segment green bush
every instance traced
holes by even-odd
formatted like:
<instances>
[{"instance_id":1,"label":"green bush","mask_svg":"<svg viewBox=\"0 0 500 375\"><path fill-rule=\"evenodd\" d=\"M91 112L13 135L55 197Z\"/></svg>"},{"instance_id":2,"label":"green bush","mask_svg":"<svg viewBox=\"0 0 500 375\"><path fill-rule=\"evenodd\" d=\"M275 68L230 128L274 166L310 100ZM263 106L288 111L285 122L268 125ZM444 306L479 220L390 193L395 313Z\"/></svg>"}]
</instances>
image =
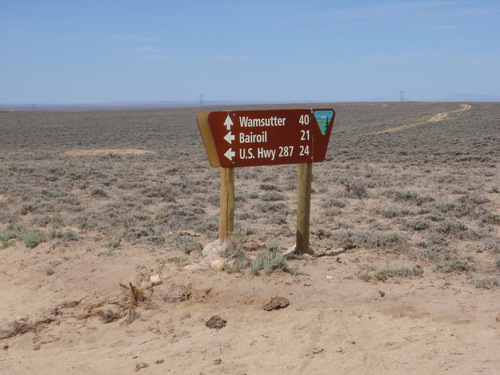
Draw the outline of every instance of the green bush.
<instances>
[{"instance_id":1,"label":"green bush","mask_svg":"<svg viewBox=\"0 0 500 375\"><path fill-rule=\"evenodd\" d=\"M483 224L500 225L500 214L495 214L489 213L481 216L480 221Z\"/></svg>"},{"instance_id":2,"label":"green bush","mask_svg":"<svg viewBox=\"0 0 500 375\"><path fill-rule=\"evenodd\" d=\"M356 179L350 182L350 187L349 196L355 197L359 199L365 198L367 196L366 185L365 181L362 179Z\"/></svg>"},{"instance_id":3,"label":"green bush","mask_svg":"<svg viewBox=\"0 0 500 375\"><path fill-rule=\"evenodd\" d=\"M464 234L462 233L468 230L468 229L466 225L458 221L451 220L447 219L447 220L442 221L437 224L433 226L433 230L438 233L440 233L446 235L451 235Z\"/></svg>"},{"instance_id":4,"label":"green bush","mask_svg":"<svg viewBox=\"0 0 500 375\"><path fill-rule=\"evenodd\" d=\"M279 213L288 214L289 210L286 204L281 202L279 203L274 203L266 202L264 203L259 203L257 206L257 210L261 212L268 213Z\"/></svg>"},{"instance_id":5,"label":"green bush","mask_svg":"<svg viewBox=\"0 0 500 375\"><path fill-rule=\"evenodd\" d=\"M202 245L192 237L188 235L173 234L170 239L170 244L177 249L182 251L187 254L189 254L194 251L198 251L202 249Z\"/></svg>"},{"instance_id":6,"label":"green bush","mask_svg":"<svg viewBox=\"0 0 500 375\"><path fill-rule=\"evenodd\" d=\"M417 218L406 222L404 225L407 228L409 228L416 231L420 231L428 229L430 227L430 223L426 220L423 218Z\"/></svg>"},{"instance_id":7,"label":"green bush","mask_svg":"<svg viewBox=\"0 0 500 375\"><path fill-rule=\"evenodd\" d=\"M0 236L1 244L0 249L5 249L9 247L9 246L13 246L15 245L15 241L14 240L10 240L2 239Z\"/></svg>"},{"instance_id":8,"label":"green bush","mask_svg":"<svg viewBox=\"0 0 500 375\"><path fill-rule=\"evenodd\" d=\"M290 268L285 258L277 251L262 250L257 253L257 258L251 262L249 272L254 275L258 275L261 270L265 272L263 273L269 274L277 270L284 272L295 273L299 270Z\"/></svg>"},{"instance_id":9,"label":"green bush","mask_svg":"<svg viewBox=\"0 0 500 375\"><path fill-rule=\"evenodd\" d=\"M48 235L49 239L59 239L65 241L77 241L79 238L79 234L72 230L62 231L64 230L57 230L55 226L51 226L49 229Z\"/></svg>"},{"instance_id":10,"label":"green bush","mask_svg":"<svg viewBox=\"0 0 500 375\"><path fill-rule=\"evenodd\" d=\"M408 267L402 267L396 268L390 267L380 268L375 271L374 276L375 280L385 280L389 278L396 277L401 277L405 278L413 276L417 276L419 277L423 275L423 268L417 265L410 268Z\"/></svg>"},{"instance_id":11,"label":"green bush","mask_svg":"<svg viewBox=\"0 0 500 375\"><path fill-rule=\"evenodd\" d=\"M497 239L490 239L485 241L484 246L484 250L493 254L499 254L500 252L500 239L496 238Z\"/></svg>"},{"instance_id":12,"label":"green bush","mask_svg":"<svg viewBox=\"0 0 500 375\"><path fill-rule=\"evenodd\" d=\"M274 191L269 191L263 194L261 198L264 201L272 202L273 201L280 201L285 199L285 196L277 191L273 190Z\"/></svg>"},{"instance_id":13,"label":"green bush","mask_svg":"<svg viewBox=\"0 0 500 375\"><path fill-rule=\"evenodd\" d=\"M47 268L45 271L45 272L47 276L51 276L51 275L55 274L55 270L51 268Z\"/></svg>"},{"instance_id":14,"label":"green bush","mask_svg":"<svg viewBox=\"0 0 500 375\"><path fill-rule=\"evenodd\" d=\"M436 245L434 244L430 246L420 250L415 250L411 252L411 257L415 259L421 260L436 261L449 260L459 252L456 249L441 245Z\"/></svg>"},{"instance_id":15,"label":"green bush","mask_svg":"<svg viewBox=\"0 0 500 375\"><path fill-rule=\"evenodd\" d=\"M108 241L108 248L110 249L114 249L118 248L124 236L124 233L121 229L113 238Z\"/></svg>"},{"instance_id":16,"label":"green bush","mask_svg":"<svg viewBox=\"0 0 500 375\"><path fill-rule=\"evenodd\" d=\"M11 230L6 230L0 235L0 239L3 241L8 241L8 240L17 238L18 236L16 232Z\"/></svg>"},{"instance_id":17,"label":"green bush","mask_svg":"<svg viewBox=\"0 0 500 375\"><path fill-rule=\"evenodd\" d=\"M442 272L446 273L457 272L466 272L470 270L474 270L474 267L465 260L457 259L452 259L454 260L445 261L444 263L440 263L436 265L436 270Z\"/></svg>"},{"instance_id":18,"label":"green bush","mask_svg":"<svg viewBox=\"0 0 500 375\"><path fill-rule=\"evenodd\" d=\"M382 196L389 198L397 202L406 202L414 204L420 206L427 202L431 202L434 201L434 198L427 196L422 196L416 193L404 190L399 190L389 189L382 192Z\"/></svg>"},{"instance_id":19,"label":"green bush","mask_svg":"<svg viewBox=\"0 0 500 375\"><path fill-rule=\"evenodd\" d=\"M481 279L477 279L475 282L475 287L477 288L481 288L490 289L494 287L499 287L500 285L500 280L497 278L485 278Z\"/></svg>"},{"instance_id":20,"label":"green bush","mask_svg":"<svg viewBox=\"0 0 500 375\"><path fill-rule=\"evenodd\" d=\"M266 249L269 251L273 252L279 251L280 247L280 242L277 240L271 240L266 243Z\"/></svg>"},{"instance_id":21,"label":"green bush","mask_svg":"<svg viewBox=\"0 0 500 375\"><path fill-rule=\"evenodd\" d=\"M22 234L22 240L24 244L26 247L31 249L39 245L39 243L43 241L43 237L39 232L29 231Z\"/></svg>"},{"instance_id":22,"label":"green bush","mask_svg":"<svg viewBox=\"0 0 500 375\"><path fill-rule=\"evenodd\" d=\"M339 247L343 247L347 244L355 243L356 245L368 248L377 248L401 250L407 243L407 237L398 232L379 232L371 233L373 232L350 231L335 231L332 236L336 240Z\"/></svg>"}]
</instances>

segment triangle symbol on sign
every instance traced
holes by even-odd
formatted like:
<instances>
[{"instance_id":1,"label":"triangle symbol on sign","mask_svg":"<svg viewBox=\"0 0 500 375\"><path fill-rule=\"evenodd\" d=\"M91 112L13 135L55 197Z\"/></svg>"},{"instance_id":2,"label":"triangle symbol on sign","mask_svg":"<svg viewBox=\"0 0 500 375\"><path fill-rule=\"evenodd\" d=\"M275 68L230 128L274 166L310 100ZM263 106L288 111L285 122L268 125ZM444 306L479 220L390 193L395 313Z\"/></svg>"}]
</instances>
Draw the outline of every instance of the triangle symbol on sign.
<instances>
[{"instance_id":1,"label":"triangle symbol on sign","mask_svg":"<svg viewBox=\"0 0 500 375\"><path fill-rule=\"evenodd\" d=\"M322 135L326 135L327 132L332 122L333 117L334 115L334 111L332 110L316 110L318 111L313 111L316 121L319 127L322 134Z\"/></svg>"}]
</instances>

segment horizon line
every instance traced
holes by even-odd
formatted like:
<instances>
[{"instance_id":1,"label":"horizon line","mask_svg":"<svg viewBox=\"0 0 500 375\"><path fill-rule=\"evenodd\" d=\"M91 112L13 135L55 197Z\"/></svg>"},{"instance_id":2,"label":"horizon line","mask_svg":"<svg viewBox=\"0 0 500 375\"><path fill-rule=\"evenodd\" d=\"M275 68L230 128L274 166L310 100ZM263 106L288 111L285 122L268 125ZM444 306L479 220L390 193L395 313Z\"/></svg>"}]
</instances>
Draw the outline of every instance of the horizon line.
<instances>
[{"instance_id":1,"label":"horizon line","mask_svg":"<svg viewBox=\"0 0 500 375\"><path fill-rule=\"evenodd\" d=\"M275 100L271 101L253 100L205 100L201 101L197 100L169 100L147 101L116 101L94 102L66 103L0 103L0 110L29 110L34 111L38 109L66 110L75 109L100 109L104 110L115 109L144 109L167 108L198 108L223 105L239 105L294 104L323 103L400 103L433 102L437 103L442 102L486 102L491 103L500 102L500 98L489 96L465 96L462 98L452 96L439 100L388 100L384 99L362 100L343 100L323 101L297 100L285 101Z\"/></svg>"}]
</instances>

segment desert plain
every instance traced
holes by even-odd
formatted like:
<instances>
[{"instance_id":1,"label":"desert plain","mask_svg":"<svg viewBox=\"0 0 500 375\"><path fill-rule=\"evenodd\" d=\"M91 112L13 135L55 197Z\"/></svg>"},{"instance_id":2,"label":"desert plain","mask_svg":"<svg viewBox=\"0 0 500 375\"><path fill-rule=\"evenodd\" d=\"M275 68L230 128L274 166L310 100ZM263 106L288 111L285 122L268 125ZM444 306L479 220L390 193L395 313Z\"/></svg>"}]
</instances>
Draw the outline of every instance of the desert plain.
<instances>
[{"instance_id":1,"label":"desert plain","mask_svg":"<svg viewBox=\"0 0 500 375\"><path fill-rule=\"evenodd\" d=\"M325 162L313 164L310 240L313 253L305 256L282 255L295 243L297 195L297 165L247 167L235 169L235 231L221 256L225 268L219 272L211 268L201 250L218 237L220 170L210 167L195 118L200 108L174 108L104 111L0 111L0 374L499 374L500 364L500 103L337 103L235 106L229 109L301 108L332 107L337 113ZM276 296L290 302L278 309L263 309ZM206 324L214 315L220 318L218 325ZM215 107L202 110L225 110L229 107Z\"/></svg>"}]
</instances>

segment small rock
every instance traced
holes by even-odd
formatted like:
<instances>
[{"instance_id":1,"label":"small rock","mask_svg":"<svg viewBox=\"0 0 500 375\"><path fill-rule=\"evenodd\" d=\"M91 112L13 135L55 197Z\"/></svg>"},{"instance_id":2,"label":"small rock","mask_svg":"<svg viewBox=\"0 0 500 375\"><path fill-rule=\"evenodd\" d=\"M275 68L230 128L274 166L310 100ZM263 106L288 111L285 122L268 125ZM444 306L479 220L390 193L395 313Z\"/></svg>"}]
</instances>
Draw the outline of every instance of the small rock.
<instances>
[{"instance_id":1,"label":"small rock","mask_svg":"<svg viewBox=\"0 0 500 375\"><path fill-rule=\"evenodd\" d=\"M182 321L188 319L192 318L191 317L191 314L188 312L187 312L179 319Z\"/></svg>"},{"instance_id":2,"label":"small rock","mask_svg":"<svg viewBox=\"0 0 500 375\"><path fill-rule=\"evenodd\" d=\"M324 348L320 347L316 347L312 349L312 353L314 354L318 354L324 351Z\"/></svg>"},{"instance_id":3,"label":"small rock","mask_svg":"<svg viewBox=\"0 0 500 375\"><path fill-rule=\"evenodd\" d=\"M217 330L222 328L226 326L227 321L221 318L221 317L217 315L212 317L204 324L209 328L212 329L217 329Z\"/></svg>"},{"instance_id":4,"label":"small rock","mask_svg":"<svg viewBox=\"0 0 500 375\"><path fill-rule=\"evenodd\" d=\"M284 308L288 306L291 302L289 300L283 297L273 297L270 302L264 305L263 308L266 311L270 311L276 309Z\"/></svg>"},{"instance_id":5,"label":"small rock","mask_svg":"<svg viewBox=\"0 0 500 375\"><path fill-rule=\"evenodd\" d=\"M224 268L225 262L223 258L218 257L218 258L213 259L210 263L210 268L214 270L215 271L220 271L224 270Z\"/></svg>"},{"instance_id":6,"label":"small rock","mask_svg":"<svg viewBox=\"0 0 500 375\"><path fill-rule=\"evenodd\" d=\"M184 267L186 269L184 270L193 271L200 270L204 268L201 264L190 264L192 265L188 265Z\"/></svg>"},{"instance_id":7,"label":"small rock","mask_svg":"<svg viewBox=\"0 0 500 375\"><path fill-rule=\"evenodd\" d=\"M161 284L162 282L160 274L155 274L150 276L150 282L152 286L155 286Z\"/></svg>"},{"instance_id":8,"label":"small rock","mask_svg":"<svg viewBox=\"0 0 500 375\"><path fill-rule=\"evenodd\" d=\"M222 363L222 359L218 358L214 360L214 364L216 365L220 365Z\"/></svg>"},{"instance_id":9,"label":"small rock","mask_svg":"<svg viewBox=\"0 0 500 375\"><path fill-rule=\"evenodd\" d=\"M242 243L243 249L243 250L251 252L252 251L256 251L265 247L265 243L255 240L256 239L247 238L243 244Z\"/></svg>"},{"instance_id":10,"label":"small rock","mask_svg":"<svg viewBox=\"0 0 500 375\"><path fill-rule=\"evenodd\" d=\"M221 246L219 240L215 240L206 246L202 251L203 258L204 257L206 257L210 255L211 254L216 253L216 255L219 255L223 250L224 246Z\"/></svg>"},{"instance_id":11,"label":"small rock","mask_svg":"<svg viewBox=\"0 0 500 375\"><path fill-rule=\"evenodd\" d=\"M186 288L181 288L183 289L173 292L169 293L164 297L164 301L166 302L173 303L183 302L188 300L191 298L191 294L190 290Z\"/></svg>"},{"instance_id":12,"label":"small rock","mask_svg":"<svg viewBox=\"0 0 500 375\"><path fill-rule=\"evenodd\" d=\"M110 323L117 320L121 318L120 312L118 310L109 308L105 310L104 309L99 311L99 317L103 323Z\"/></svg>"},{"instance_id":13,"label":"small rock","mask_svg":"<svg viewBox=\"0 0 500 375\"><path fill-rule=\"evenodd\" d=\"M290 247L282 254L285 259L294 257L299 254L296 251L296 244L294 244L294 245ZM307 258L313 255L314 254L314 250L310 247L309 247L308 251L302 255Z\"/></svg>"},{"instance_id":14,"label":"small rock","mask_svg":"<svg viewBox=\"0 0 500 375\"><path fill-rule=\"evenodd\" d=\"M296 255L295 252L296 245L294 243L294 245L290 247L285 251L282 254L282 255L284 258L288 258L292 257Z\"/></svg>"},{"instance_id":15,"label":"small rock","mask_svg":"<svg viewBox=\"0 0 500 375\"><path fill-rule=\"evenodd\" d=\"M137 372L142 369L145 368L149 367L149 364L148 364L144 362L139 362L141 363L137 363L135 367L135 371Z\"/></svg>"},{"instance_id":16,"label":"small rock","mask_svg":"<svg viewBox=\"0 0 500 375\"><path fill-rule=\"evenodd\" d=\"M343 249L346 250L357 248L358 246L357 244L352 242L347 242L349 243L344 244Z\"/></svg>"},{"instance_id":17,"label":"small rock","mask_svg":"<svg viewBox=\"0 0 500 375\"><path fill-rule=\"evenodd\" d=\"M141 289L146 290L151 289L152 287L152 283L147 281L143 281L141 284Z\"/></svg>"},{"instance_id":18,"label":"small rock","mask_svg":"<svg viewBox=\"0 0 500 375\"><path fill-rule=\"evenodd\" d=\"M384 291L380 290L378 292L381 297L385 297L386 293Z\"/></svg>"}]
</instances>

